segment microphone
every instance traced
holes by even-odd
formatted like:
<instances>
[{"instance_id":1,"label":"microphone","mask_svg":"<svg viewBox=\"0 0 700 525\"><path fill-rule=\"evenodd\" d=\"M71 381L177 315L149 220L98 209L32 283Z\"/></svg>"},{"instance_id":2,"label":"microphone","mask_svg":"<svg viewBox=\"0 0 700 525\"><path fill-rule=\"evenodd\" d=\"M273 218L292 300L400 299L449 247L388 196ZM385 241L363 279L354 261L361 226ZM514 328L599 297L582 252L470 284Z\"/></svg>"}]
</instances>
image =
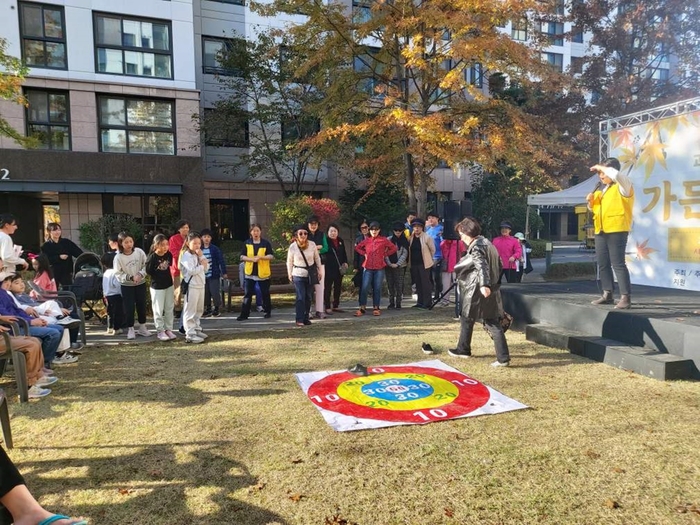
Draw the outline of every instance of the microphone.
<instances>
[{"instance_id":1,"label":"microphone","mask_svg":"<svg viewBox=\"0 0 700 525\"><path fill-rule=\"evenodd\" d=\"M601 190L603 186L603 184L601 180L598 180L593 190L592 189L592 193L594 193L597 191Z\"/></svg>"}]
</instances>

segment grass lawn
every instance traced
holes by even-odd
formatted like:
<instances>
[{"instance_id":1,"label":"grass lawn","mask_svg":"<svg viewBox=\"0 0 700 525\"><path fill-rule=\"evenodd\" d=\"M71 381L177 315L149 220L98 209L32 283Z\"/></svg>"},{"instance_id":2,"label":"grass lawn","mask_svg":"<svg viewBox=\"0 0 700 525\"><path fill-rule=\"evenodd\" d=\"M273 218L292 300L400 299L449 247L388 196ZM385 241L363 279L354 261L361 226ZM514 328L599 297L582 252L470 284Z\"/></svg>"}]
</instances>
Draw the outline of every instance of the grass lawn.
<instances>
[{"instance_id":1,"label":"grass lawn","mask_svg":"<svg viewBox=\"0 0 700 525\"><path fill-rule=\"evenodd\" d=\"M700 382L658 382L526 341L522 333L508 333L514 367L493 370L493 346L481 328L475 332L473 360L453 360L445 351L456 342L458 324L443 310L336 323L315 323L312 327L235 335L202 345L158 344L87 349L78 364L61 367L53 395L26 405L11 402L16 449L9 453L25 475L31 490L49 509L86 517L95 525L156 524L462 524L700 524ZM498 415L340 434L332 430L298 387L294 372L343 369L358 361L368 365L397 364L438 358L532 408ZM424 340L440 352L435 356L424 356L419 349ZM12 393L15 389L3 378L2 385Z\"/></svg>"}]
</instances>

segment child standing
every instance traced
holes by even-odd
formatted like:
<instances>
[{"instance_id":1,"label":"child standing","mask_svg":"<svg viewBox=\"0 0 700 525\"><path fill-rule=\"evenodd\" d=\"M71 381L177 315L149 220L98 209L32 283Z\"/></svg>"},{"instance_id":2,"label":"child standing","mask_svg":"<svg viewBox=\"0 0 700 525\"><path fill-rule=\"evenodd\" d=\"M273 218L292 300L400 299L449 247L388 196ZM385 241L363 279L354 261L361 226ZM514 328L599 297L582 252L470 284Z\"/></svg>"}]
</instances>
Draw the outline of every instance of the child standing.
<instances>
[{"instance_id":1,"label":"child standing","mask_svg":"<svg viewBox=\"0 0 700 525\"><path fill-rule=\"evenodd\" d=\"M134 237L124 231L118 235L118 251L114 261L114 268L117 279L121 285L121 289L126 319L127 333L127 339L135 339L135 335L147 336L151 335L146 326L146 291L145 280L146 272L145 268L146 260L146 255L140 248L136 247ZM135 311L138 315L138 326L136 330L134 321Z\"/></svg>"},{"instance_id":2,"label":"child standing","mask_svg":"<svg viewBox=\"0 0 700 525\"><path fill-rule=\"evenodd\" d=\"M227 275L226 264L220 249L216 246L212 244L212 237L211 230L204 228L201 232L202 249L203 255L207 258L209 265L206 275L206 281L204 303L205 307L203 317L211 316L216 317L220 316L221 296L221 278L228 279ZM210 306L213 300L213 310Z\"/></svg>"},{"instance_id":3,"label":"child standing","mask_svg":"<svg viewBox=\"0 0 700 525\"><path fill-rule=\"evenodd\" d=\"M179 256L179 270L181 274L181 285L185 283L186 289L182 318L186 336L186 343L202 343L208 336L202 331L200 320L203 313L206 281L205 275L208 268L208 261L201 249L201 238L199 234L194 232L188 234Z\"/></svg>"},{"instance_id":4,"label":"child standing","mask_svg":"<svg viewBox=\"0 0 700 525\"><path fill-rule=\"evenodd\" d=\"M103 290L103 297L107 306L108 318L108 326L107 335L117 335L121 334L126 325L125 323L124 306L121 294L121 286L116 277L115 271L113 267L116 254L113 251L105 254L101 257L101 263L104 271L102 280Z\"/></svg>"},{"instance_id":5,"label":"child standing","mask_svg":"<svg viewBox=\"0 0 700 525\"><path fill-rule=\"evenodd\" d=\"M156 234L146 261L146 273L151 276L151 285L150 290L154 322L158 339L162 341L168 341L177 338L173 332L174 306L174 293L173 280L170 270L172 255L169 251L169 241L163 234Z\"/></svg>"}]
</instances>

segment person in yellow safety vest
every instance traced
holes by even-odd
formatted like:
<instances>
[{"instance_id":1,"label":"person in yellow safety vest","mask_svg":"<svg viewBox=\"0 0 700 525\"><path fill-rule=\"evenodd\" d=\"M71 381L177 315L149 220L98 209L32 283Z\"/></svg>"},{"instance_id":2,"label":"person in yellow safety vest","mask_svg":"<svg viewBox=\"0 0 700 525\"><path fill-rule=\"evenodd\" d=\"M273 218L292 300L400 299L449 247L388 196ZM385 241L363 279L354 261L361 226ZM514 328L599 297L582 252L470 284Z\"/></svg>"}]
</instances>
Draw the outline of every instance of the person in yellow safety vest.
<instances>
[{"instance_id":1,"label":"person in yellow safety vest","mask_svg":"<svg viewBox=\"0 0 700 525\"><path fill-rule=\"evenodd\" d=\"M617 158L606 158L602 163L592 166L590 170L598 173L600 180L593 192L589 193L586 198L589 209L593 212L594 220L596 257L603 291L602 296L591 303L595 305L613 304L613 269L618 281L621 297L614 307L618 309L627 309L631 308L630 287L630 274L625 262L625 250L632 223L632 212L634 201L634 189L631 181L627 174L620 171L620 164Z\"/></svg>"},{"instance_id":2,"label":"person in yellow safety vest","mask_svg":"<svg viewBox=\"0 0 700 525\"><path fill-rule=\"evenodd\" d=\"M236 318L239 322L248 319L251 309L252 298L255 292L255 285L258 284L262 294L263 302L264 318L271 318L270 280L271 272L270 261L274 258L272 246L270 242L262 238L262 230L260 224L252 224L250 230L251 237L245 241L240 256L240 260L245 263L245 278L244 295L241 314Z\"/></svg>"}]
</instances>

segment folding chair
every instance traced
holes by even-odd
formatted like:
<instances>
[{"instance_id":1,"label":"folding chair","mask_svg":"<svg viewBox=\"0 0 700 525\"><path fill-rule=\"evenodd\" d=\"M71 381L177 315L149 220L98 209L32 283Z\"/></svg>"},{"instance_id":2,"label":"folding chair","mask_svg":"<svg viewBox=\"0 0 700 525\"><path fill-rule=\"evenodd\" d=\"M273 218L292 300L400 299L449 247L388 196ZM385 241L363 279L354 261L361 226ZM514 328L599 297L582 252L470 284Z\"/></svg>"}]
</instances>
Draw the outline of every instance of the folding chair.
<instances>
[{"instance_id":1,"label":"folding chair","mask_svg":"<svg viewBox=\"0 0 700 525\"><path fill-rule=\"evenodd\" d=\"M79 315L80 325L79 333L81 340L84 345L86 344L86 338L85 317L81 305L76 296L73 292L62 290L57 292L45 290L31 281L27 281L31 289L36 293L38 301L43 302L49 300L55 300L62 304L70 304Z\"/></svg>"},{"instance_id":2,"label":"folding chair","mask_svg":"<svg viewBox=\"0 0 700 525\"><path fill-rule=\"evenodd\" d=\"M0 424L2 428L3 436L5 442L6 448L11 449L13 448L13 442L11 428L10 423L9 412L7 404L7 400L5 395L4 390L0 389Z\"/></svg>"},{"instance_id":3,"label":"folding chair","mask_svg":"<svg viewBox=\"0 0 700 525\"><path fill-rule=\"evenodd\" d=\"M12 361L20 402L28 402L28 390L26 358L22 352L16 351L12 348L10 336L5 331L0 334L5 341L6 352L0 356L0 376L4 373L8 361ZM18 335L19 331L19 326L15 323L8 323L0 322L0 324L11 327L14 335Z\"/></svg>"}]
</instances>

